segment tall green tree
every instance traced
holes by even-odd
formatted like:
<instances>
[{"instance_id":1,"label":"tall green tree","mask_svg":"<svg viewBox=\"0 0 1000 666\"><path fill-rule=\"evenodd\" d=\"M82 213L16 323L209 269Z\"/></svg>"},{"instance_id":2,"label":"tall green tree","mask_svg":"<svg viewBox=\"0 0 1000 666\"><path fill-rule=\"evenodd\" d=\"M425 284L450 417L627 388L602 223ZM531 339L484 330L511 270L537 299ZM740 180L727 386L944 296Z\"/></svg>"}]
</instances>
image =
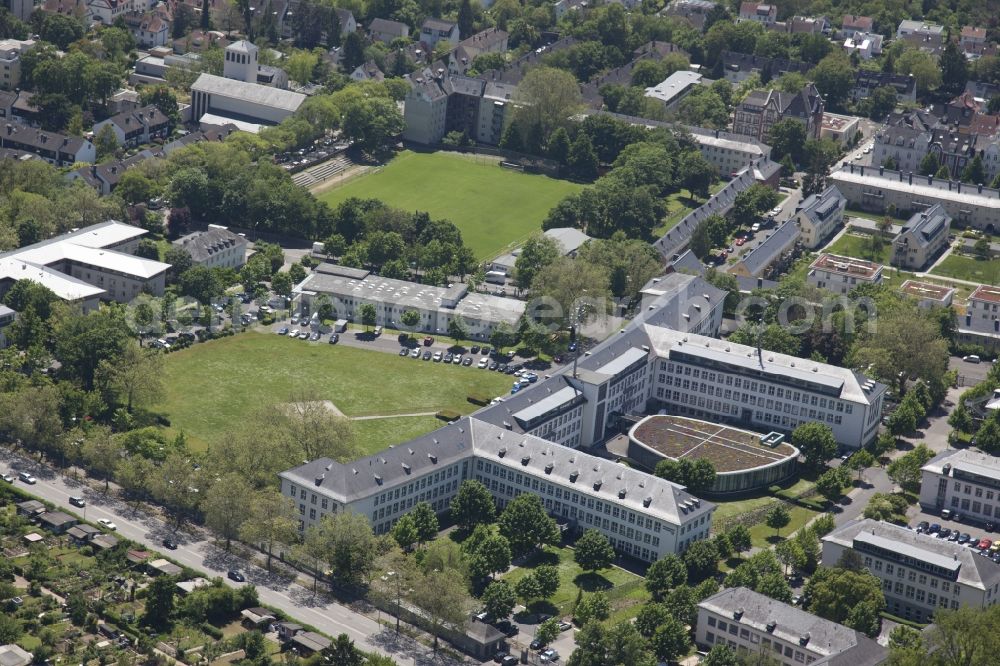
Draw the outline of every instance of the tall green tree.
<instances>
[{"instance_id":1,"label":"tall green tree","mask_svg":"<svg viewBox=\"0 0 1000 666\"><path fill-rule=\"evenodd\" d=\"M532 494L521 494L514 498L506 507L497 522L500 534L506 538L510 544L512 554L516 557L526 554L541 544L556 544L561 536L554 520L547 514L539 496Z\"/></svg>"},{"instance_id":2,"label":"tall green tree","mask_svg":"<svg viewBox=\"0 0 1000 666\"><path fill-rule=\"evenodd\" d=\"M585 571L594 571L609 567L614 560L615 554L614 550L606 536L596 529L587 529L574 545L574 561Z\"/></svg>"},{"instance_id":3,"label":"tall green tree","mask_svg":"<svg viewBox=\"0 0 1000 666\"><path fill-rule=\"evenodd\" d=\"M450 509L452 518L464 531L471 533L477 525L493 522L496 514L496 504L488 489L481 482L469 479L462 482L455 497L451 500Z\"/></svg>"}]
</instances>

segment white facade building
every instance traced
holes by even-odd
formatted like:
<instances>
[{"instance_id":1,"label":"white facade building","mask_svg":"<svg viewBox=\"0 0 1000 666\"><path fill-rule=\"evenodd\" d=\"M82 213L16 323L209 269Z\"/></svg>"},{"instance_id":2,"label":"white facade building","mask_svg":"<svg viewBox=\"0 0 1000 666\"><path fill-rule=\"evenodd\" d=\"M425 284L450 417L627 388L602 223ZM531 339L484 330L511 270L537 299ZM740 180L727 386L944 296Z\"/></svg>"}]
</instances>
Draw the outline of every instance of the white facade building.
<instances>
[{"instance_id":1,"label":"white facade building","mask_svg":"<svg viewBox=\"0 0 1000 666\"><path fill-rule=\"evenodd\" d=\"M281 492L297 503L302 528L314 524L324 515L340 511L352 511L368 517L377 533L387 533L395 522L421 501L429 502L436 512L445 511L464 480L477 479L491 491L501 509L513 498L524 493L538 494L550 514L582 529L596 528L607 536L617 550L645 561L654 561L663 555L682 552L694 541L708 537L714 505L694 497L677 484L527 435L513 433L473 418L465 418L435 432L373 456L342 465L325 457L281 473Z\"/></svg>"},{"instance_id":2,"label":"white facade building","mask_svg":"<svg viewBox=\"0 0 1000 666\"><path fill-rule=\"evenodd\" d=\"M881 581L888 612L906 619L925 623L931 621L936 610L956 610L961 607L983 608L993 605L1000 597L1000 564L980 555L973 549L893 524L868 519L852 520L822 538L822 566L836 566L846 551L853 550L862 560L864 566Z\"/></svg>"},{"instance_id":3,"label":"white facade building","mask_svg":"<svg viewBox=\"0 0 1000 666\"><path fill-rule=\"evenodd\" d=\"M662 103L666 110L671 110L698 85L702 82L702 75L691 71L682 70L672 74L656 86L645 89L645 97L654 99Z\"/></svg>"},{"instance_id":4,"label":"white facade building","mask_svg":"<svg viewBox=\"0 0 1000 666\"><path fill-rule=\"evenodd\" d=\"M846 200L835 186L830 186L820 193L811 195L797 204L794 217L801 230L801 241L808 249L814 249L818 247L837 230L842 226Z\"/></svg>"},{"instance_id":5,"label":"white facade building","mask_svg":"<svg viewBox=\"0 0 1000 666\"><path fill-rule=\"evenodd\" d=\"M939 512L944 508L961 514L963 518L978 524L994 524L1000 521L1000 458L969 449L955 450L949 449L937 455L922 468L922 479L919 503L925 511Z\"/></svg>"},{"instance_id":6,"label":"white facade building","mask_svg":"<svg viewBox=\"0 0 1000 666\"><path fill-rule=\"evenodd\" d=\"M706 652L716 645L726 645L737 651L768 656L784 666L797 666L803 664L850 664L854 666L876 666L888 660L888 650L858 631L819 617L800 608L780 602L765 595L743 587L725 589L699 603L694 642Z\"/></svg>"},{"instance_id":7,"label":"white facade building","mask_svg":"<svg viewBox=\"0 0 1000 666\"><path fill-rule=\"evenodd\" d=\"M273 87L201 73L192 86L192 119L199 121L207 115L224 120L230 119L250 128L266 125L275 125L294 113L305 100L306 95Z\"/></svg>"},{"instance_id":8,"label":"white facade building","mask_svg":"<svg viewBox=\"0 0 1000 666\"><path fill-rule=\"evenodd\" d=\"M211 268L231 268L238 271L246 262L247 240L243 236L230 232L226 227L218 225L209 225L207 230L192 233L173 241L174 245L188 251L194 264Z\"/></svg>"},{"instance_id":9,"label":"white facade building","mask_svg":"<svg viewBox=\"0 0 1000 666\"><path fill-rule=\"evenodd\" d=\"M810 266L806 281L811 285L838 294L844 295L863 284L878 285L882 283L883 267L879 264L855 258L823 253Z\"/></svg>"}]
</instances>

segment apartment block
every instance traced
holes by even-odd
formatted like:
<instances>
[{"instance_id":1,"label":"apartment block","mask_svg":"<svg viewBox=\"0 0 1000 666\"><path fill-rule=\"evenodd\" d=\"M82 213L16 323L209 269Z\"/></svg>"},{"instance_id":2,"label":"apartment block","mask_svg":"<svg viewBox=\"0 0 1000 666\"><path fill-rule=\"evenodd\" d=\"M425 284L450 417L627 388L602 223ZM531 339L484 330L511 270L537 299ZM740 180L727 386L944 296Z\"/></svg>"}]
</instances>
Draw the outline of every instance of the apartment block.
<instances>
[{"instance_id":1,"label":"apartment block","mask_svg":"<svg viewBox=\"0 0 1000 666\"><path fill-rule=\"evenodd\" d=\"M883 273L883 266L873 262L842 256L824 253L819 256L810 266L806 282L818 288L844 295L863 284L869 284L878 285L882 283Z\"/></svg>"},{"instance_id":2,"label":"apartment block","mask_svg":"<svg viewBox=\"0 0 1000 666\"><path fill-rule=\"evenodd\" d=\"M810 83L797 93L787 93L777 90L758 90L751 92L735 110L732 132L766 142L769 137L770 128L775 124L786 119L794 119L804 124L808 138L819 138L824 110L823 100L814 84Z\"/></svg>"},{"instance_id":3,"label":"apartment block","mask_svg":"<svg viewBox=\"0 0 1000 666\"><path fill-rule=\"evenodd\" d=\"M940 204L936 204L926 210L915 213L903 226L893 243L892 261L893 265L912 270L921 270L926 266L948 246L951 219Z\"/></svg>"},{"instance_id":4,"label":"apartment block","mask_svg":"<svg viewBox=\"0 0 1000 666\"><path fill-rule=\"evenodd\" d=\"M961 607L983 608L993 605L1000 597L1000 564L968 547L936 538L932 535L919 533L899 525L867 519L849 521L822 538L822 566L836 566L846 551L852 551L860 557L865 568L881 581L887 611L905 619L924 623L931 622L936 610L956 610Z\"/></svg>"},{"instance_id":5,"label":"apartment block","mask_svg":"<svg viewBox=\"0 0 1000 666\"><path fill-rule=\"evenodd\" d=\"M931 459L922 469L920 504L925 511L939 512L945 508L961 514L963 519L979 524L1000 522L1000 458L977 451L966 449L955 450L949 449Z\"/></svg>"},{"instance_id":6,"label":"apartment block","mask_svg":"<svg viewBox=\"0 0 1000 666\"><path fill-rule=\"evenodd\" d=\"M819 247L836 231L840 229L843 223L843 217L847 202L836 187L831 185L822 192L817 194L812 194L797 204L793 218L799 226L801 233L801 241L806 248L813 249Z\"/></svg>"},{"instance_id":7,"label":"apartment block","mask_svg":"<svg viewBox=\"0 0 1000 666\"><path fill-rule=\"evenodd\" d=\"M979 344L991 349L1000 346L1000 287L989 285L979 285L969 297L966 310L965 316L959 318L958 336L960 342Z\"/></svg>"}]
</instances>

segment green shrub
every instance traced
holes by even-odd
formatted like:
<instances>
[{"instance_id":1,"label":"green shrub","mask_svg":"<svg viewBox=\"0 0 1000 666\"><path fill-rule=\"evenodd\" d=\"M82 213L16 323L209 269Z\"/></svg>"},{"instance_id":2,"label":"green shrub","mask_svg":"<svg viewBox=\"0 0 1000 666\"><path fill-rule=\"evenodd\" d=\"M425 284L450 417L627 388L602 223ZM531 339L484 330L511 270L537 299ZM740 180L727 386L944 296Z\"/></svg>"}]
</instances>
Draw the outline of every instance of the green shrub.
<instances>
[{"instance_id":1,"label":"green shrub","mask_svg":"<svg viewBox=\"0 0 1000 666\"><path fill-rule=\"evenodd\" d=\"M768 487L768 492L771 494L776 495L780 494L783 490L780 486L776 485L772 485Z\"/></svg>"},{"instance_id":2,"label":"green shrub","mask_svg":"<svg viewBox=\"0 0 1000 666\"><path fill-rule=\"evenodd\" d=\"M223 633L220 629L209 623L205 622L199 626L201 631L207 635L215 640L221 640L223 637Z\"/></svg>"},{"instance_id":3,"label":"green shrub","mask_svg":"<svg viewBox=\"0 0 1000 666\"><path fill-rule=\"evenodd\" d=\"M453 422L461 418L461 414L457 411L444 409L436 413L436 418L449 422Z\"/></svg>"},{"instance_id":4,"label":"green shrub","mask_svg":"<svg viewBox=\"0 0 1000 666\"><path fill-rule=\"evenodd\" d=\"M491 398L482 394L471 394L467 396L467 400L471 403L479 406L483 406L488 405L491 400Z\"/></svg>"}]
</instances>

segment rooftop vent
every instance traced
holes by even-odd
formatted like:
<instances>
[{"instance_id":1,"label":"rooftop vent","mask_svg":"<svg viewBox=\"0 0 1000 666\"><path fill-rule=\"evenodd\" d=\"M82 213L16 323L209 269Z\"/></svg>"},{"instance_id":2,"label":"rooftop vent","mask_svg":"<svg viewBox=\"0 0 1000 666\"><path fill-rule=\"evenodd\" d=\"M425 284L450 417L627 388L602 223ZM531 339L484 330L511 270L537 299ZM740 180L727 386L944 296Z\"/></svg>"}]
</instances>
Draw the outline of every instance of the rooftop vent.
<instances>
[{"instance_id":1,"label":"rooftop vent","mask_svg":"<svg viewBox=\"0 0 1000 666\"><path fill-rule=\"evenodd\" d=\"M552 471L554 467L554 464L550 462L550 463L546 464L544 470L546 474L551 474Z\"/></svg>"},{"instance_id":2,"label":"rooftop vent","mask_svg":"<svg viewBox=\"0 0 1000 666\"><path fill-rule=\"evenodd\" d=\"M406 463L402 463L402 467L404 471L407 475L411 473L411 467L410 465Z\"/></svg>"},{"instance_id":3,"label":"rooftop vent","mask_svg":"<svg viewBox=\"0 0 1000 666\"><path fill-rule=\"evenodd\" d=\"M733 612L733 618L737 620L741 619L744 613L744 608L740 607Z\"/></svg>"},{"instance_id":4,"label":"rooftop vent","mask_svg":"<svg viewBox=\"0 0 1000 666\"><path fill-rule=\"evenodd\" d=\"M652 496L647 496L643 499L642 503L644 507L648 508L651 504L652 500Z\"/></svg>"},{"instance_id":5,"label":"rooftop vent","mask_svg":"<svg viewBox=\"0 0 1000 666\"><path fill-rule=\"evenodd\" d=\"M381 476L375 473L374 477L376 484L380 486L382 485L383 480Z\"/></svg>"},{"instance_id":6,"label":"rooftop vent","mask_svg":"<svg viewBox=\"0 0 1000 666\"><path fill-rule=\"evenodd\" d=\"M766 626L766 630L770 633L773 633L776 628L776 622L772 620L768 622Z\"/></svg>"},{"instance_id":7,"label":"rooftop vent","mask_svg":"<svg viewBox=\"0 0 1000 666\"><path fill-rule=\"evenodd\" d=\"M527 466L530 461L530 455L526 455L521 458L521 463L523 466Z\"/></svg>"},{"instance_id":8,"label":"rooftop vent","mask_svg":"<svg viewBox=\"0 0 1000 666\"><path fill-rule=\"evenodd\" d=\"M806 633L799 637L799 644L803 646L807 645L811 637L810 633L806 631Z\"/></svg>"},{"instance_id":9,"label":"rooftop vent","mask_svg":"<svg viewBox=\"0 0 1000 666\"><path fill-rule=\"evenodd\" d=\"M595 491L600 489L602 485L603 481L603 480L599 479L594 482L593 487Z\"/></svg>"},{"instance_id":10,"label":"rooftop vent","mask_svg":"<svg viewBox=\"0 0 1000 666\"><path fill-rule=\"evenodd\" d=\"M505 447L501 447L498 452L498 456L502 458L505 456L506 452L507 451Z\"/></svg>"},{"instance_id":11,"label":"rooftop vent","mask_svg":"<svg viewBox=\"0 0 1000 666\"><path fill-rule=\"evenodd\" d=\"M433 464L437 464L437 457L436 455L432 453L428 453L427 456Z\"/></svg>"},{"instance_id":12,"label":"rooftop vent","mask_svg":"<svg viewBox=\"0 0 1000 666\"><path fill-rule=\"evenodd\" d=\"M569 480L571 483L575 483L578 478L579 474L579 470L573 470L569 475Z\"/></svg>"},{"instance_id":13,"label":"rooftop vent","mask_svg":"<svg viewBox=\"0 0 1000 666\"><path fill-rule=\"evenodd\" d=\"M626 491L627 492L625 488L621 488L620 490L619 488L618 495L619 499L624 499L626 495Z\"/></svg>"},{"instance_id":14,"label":"rooftop vent","mask_svg":"<svg viewBox=\"0 0 1000 666\"><path fill-rule=\"evenodd\" d=\"M316 486L320 486L324 480L325 478L325 474L321 474L316 477L314 481Z\"/></svg>"}]
</instances>

